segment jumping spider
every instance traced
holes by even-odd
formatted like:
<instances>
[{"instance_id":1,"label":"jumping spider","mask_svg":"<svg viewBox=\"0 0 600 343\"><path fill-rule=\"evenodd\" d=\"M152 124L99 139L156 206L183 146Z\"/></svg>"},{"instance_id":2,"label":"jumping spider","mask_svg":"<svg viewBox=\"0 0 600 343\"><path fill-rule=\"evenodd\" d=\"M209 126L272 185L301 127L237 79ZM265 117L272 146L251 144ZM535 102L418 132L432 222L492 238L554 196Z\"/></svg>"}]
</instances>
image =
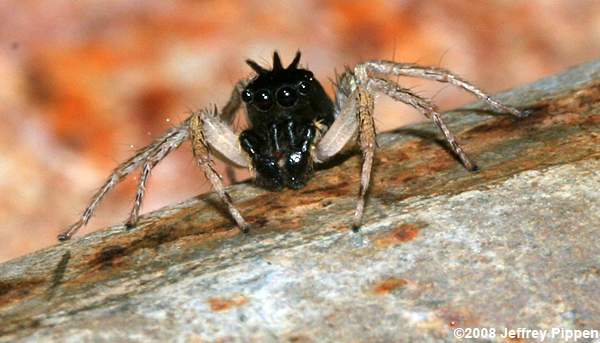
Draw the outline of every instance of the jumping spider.
<instances>
[{"instance_id":1,"label":"jumping spider","mask_svg":"<svg viewBox=\"0 0 600 343\"><path fill-rule=\"evenodd\" d=\"M375 93L382 93L397 101L410 105L432 120L441 130L453 151L468 170L474 171L478 168L468 157L431 102L402 87L389 78L393 76L416 77L449 83L475 95L496 110L523 117L523 112L499 103L475 86L449 71L440 68L378 60L361 63L337 76L335 84L336 95L333 102L310 70L299 68L300 51L285 69L277 52L274 52L272 69L266 69L250 59L246 61L256 74L237 83L227 104L219 112L216 107L206 108L195 112L181 124L139 151L131 158L116 168L96 194L77 222L72 225L57 237L62 241L70 239L78 229L87 223L100 202L111 189L138 167L142 167L134 205L127 223L129 227L137 224L147 182L152 169L172 151L178 148L185 140L190 139L194 156L217 194L241 230L247 232L249 227L225 190L220 176L214 169L211 153L237 166L255 170L257 184L264 188L276 191L285 187L296 189L304 187L312 174L314 163L322 163L336 155L353 137L357 137L363 159L359 191L353 224L355 230L361 226L366 194L370 181L376 137L373 117ZM243 101L251 127L237 135L231 128L231 124Z\"/></svg>"}]
</instances>

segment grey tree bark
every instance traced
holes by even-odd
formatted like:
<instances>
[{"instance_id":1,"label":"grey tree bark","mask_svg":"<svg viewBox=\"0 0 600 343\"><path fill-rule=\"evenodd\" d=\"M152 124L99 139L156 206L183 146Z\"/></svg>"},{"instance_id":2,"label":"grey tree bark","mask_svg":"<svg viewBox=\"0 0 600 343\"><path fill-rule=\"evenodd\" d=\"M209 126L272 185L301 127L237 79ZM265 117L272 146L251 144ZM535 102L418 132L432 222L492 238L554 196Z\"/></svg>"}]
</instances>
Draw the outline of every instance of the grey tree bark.
<instances>
[{"instance_id":1,"label":"grey tree bark","mask_svg":"<svg viewBox=\"0 0 600 343\"><path fill-rule=\"evenodd\" d=\"M200 196L142 217L140 226L128 232L121 224L0 265L0 342L94 341L265 342L345 342L454 341L455 328L495 328L497 342L506 329L529 328L600 329L600 115L600 60L497 96L502 102L532 111L531 117L521 120L487 111L477 104L445 115L450 127L482 169L477 175L467 172L449 152L433 124L424 123L380 135L364 226L358 235L350 231L358 185L360 155L351 155L320 171L304 190L269 193L248 184L235 185L228 190L252 226L250 235L240 233L213 195Z\"/></svg>"}]
</instances>

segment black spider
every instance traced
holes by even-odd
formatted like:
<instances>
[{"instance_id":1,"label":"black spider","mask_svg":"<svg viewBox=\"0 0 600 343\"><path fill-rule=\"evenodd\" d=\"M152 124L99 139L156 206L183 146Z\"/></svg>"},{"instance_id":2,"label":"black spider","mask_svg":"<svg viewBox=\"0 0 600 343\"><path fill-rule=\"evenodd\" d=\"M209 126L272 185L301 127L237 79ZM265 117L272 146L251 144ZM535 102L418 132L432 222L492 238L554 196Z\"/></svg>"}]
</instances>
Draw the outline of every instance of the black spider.
<instances>
[{"instance_id":1,"label":"black spider","mask_svg":"<svg viewBox=\"0 0 600 343\"><path fill-rule=\"evenodd\" d=\"M132 227L137 224L147 181L153 167L186 140L191 139L194 155L216 193L227 206L230 214L243 231L248 231L248 225L227 194L220 177L214 169L211 153L235 165L255 170L257 184L270 190L280 190L284 187L298 189L305 186L313 172L313 163L322 163L338 153L356 136L363 155L360 189L353 224L353 229L358 229L362 222L366 194L370 181L376 135L373 121L374 93L382 93L415 108L432 120L441 130L453 151L468 170L475 171L477 167L468 157L444 123L432 103L402 87L388 77L395 76L419 77L452 84L474 94L495 109L521 117L526 115L518 110L499 103L473 85L445 69L379 60L361 63L337 76L335 101L331 100L309 70L299 68L300 51L288 67L283 67L279 55L274 52L272 69L265 69L252 60L246 60L256 74L238 82L228 102L222 109L208 108L195 112L184 121L115 169L101 188L97 192L79 220L58 236L59 240L67 240L81 227L87 223L98 205L107 192L138 167L142 167L135 203L127 224ZM243 101L251 127L237 135L229 126Z\"/></svg>"},{"instance_id":2,"label":"black spider","mask_svg":"<svg viewBox=\"0 0 600 343\"><path fill-rule=\"evenodd\" d=\"M247 112L251 127L240 134L241 147L250 157L257 174L256 180L259 185L271 190L279 190L285 186L295 189L302 188L308 180L312 167L310 151L316 137L318 122L329 127L334 121L334 106L321 85L310 71L297 68L300 57L299 53L287 69L282 66L279 56L275 54L273 70L266 70L249 59L248 63L258 75L242 92L242 99L246 104Z\"/></svg>"}]
</instances>

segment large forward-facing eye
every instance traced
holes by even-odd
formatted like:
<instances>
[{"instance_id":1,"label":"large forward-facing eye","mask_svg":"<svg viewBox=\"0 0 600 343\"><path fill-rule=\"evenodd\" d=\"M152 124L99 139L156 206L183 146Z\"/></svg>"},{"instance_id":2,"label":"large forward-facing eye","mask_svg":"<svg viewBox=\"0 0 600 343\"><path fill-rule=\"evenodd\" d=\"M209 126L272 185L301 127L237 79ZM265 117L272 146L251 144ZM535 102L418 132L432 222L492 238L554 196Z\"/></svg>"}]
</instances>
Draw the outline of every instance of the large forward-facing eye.
<instances>
[{"instance_id":1,"label":"large forward-facing eye","mask_svg":"<svg viewBox=\"0 0 600 343\"><path fill-rule=\"evenodd\" d=\"M262 89L257 92L254 97L254 104L258 109L262 111L266 111L270 109L272 107L273 103L273 98L269 90L265 89Z\"/></svg>"},{"instance_id":2,"label":"large forward-facing eye","mask_svg":"<svg viewBox=\"0 0 600 343\"><path fill-rule=\"evenodd\" d=\"M298 98L297 92L293 87L285 86L278 90L276 95L277 101L282 107L292 107L297 102Z\"/></svg>"},{"instance_id":3,"label":"large forward-facing eye","mask_svg":"<svg viewBox=\"0 0 600 343\"><path fill-rule=\"evenodd\" d=\"M251 103L253 99L253 93L249 89L245 89L241 94L241 96L242 100L246 103Z\"/></svg>"},{"instance_id":4,"label":"large forward-facing eye","mask_svg":"<svg viewBox=\"0 0 600 343\"><path fill-rule=\"evenodd\" d=\"M311 88L311 84L309 82L305 81L300 81L297 86L298 92L302 95L306 95L310 92Z\"/></svg>"}]
</instances>

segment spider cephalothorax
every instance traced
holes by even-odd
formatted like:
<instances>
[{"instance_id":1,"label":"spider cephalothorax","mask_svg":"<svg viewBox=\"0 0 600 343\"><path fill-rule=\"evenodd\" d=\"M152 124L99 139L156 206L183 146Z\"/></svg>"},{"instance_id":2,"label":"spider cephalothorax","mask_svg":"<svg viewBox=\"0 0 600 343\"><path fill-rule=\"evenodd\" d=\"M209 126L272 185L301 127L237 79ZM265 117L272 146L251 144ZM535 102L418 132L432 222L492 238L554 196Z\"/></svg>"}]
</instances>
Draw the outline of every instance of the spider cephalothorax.
<instances>
[{"instance_id":1,"label":"spider cephalothorax","mask_svg":"<svg viewBox=\"0 0 600 343\"><path fill-rule=\"evenodd\" d=\"M298 68L300 52L286 69L282 65L279 56L276 52L273 58L273 68L269 70L263 68L253 61L249 60L247 62L257 74L242 92L242 99L245 103L251 127L240 134L241 147L251 158L257 174L257 184L271 190L278 190L285 186L295 189L303 187L308 179L312 170L312 160L309 155L317 133L317 125L329 126L334 120L334 106L321 85L308 70Z\"/></svg>"},{"instance_id":2,"label":"spider cephalothorax","mask_svg":"<svg viewBox=\"0 0 600 343\"><path fill-rule=\"evenodd\" d=\"M366 61L338 76L335 86L335 102L331 100L309 70L299 68L300 52L285 69L275 51L272 69L265 69L252 60L246 61L256 74L252 77L238 82L229 101L220 111L212 107L195 112L181 124L139 151L131 158L116 168L96 194L77 222L58 236L59 240L67 240L81 227L87 223L100 202L108 192L124 178L138 168L142 168L135 200L127 225L132 227L137 223L147 180L151 171L157 164L186 140L191 140L194 156L217 194L241 230L248 231L248 225L226 192L220 177L213 167L212 156L216 156L235 165L252 169L256 172L256 180L259 185L274 191L287 187L295 189L303 187L310 177L313 163L322 163L339 153L353 138L357 138L363 159L357 203L352 227L357 230L362 223L366 195L369 187L375 145L375 131L373 119L374 95L380 93L413 107L432 120L440 129L452 150L468 170L473 171L478 168L465 153L431 102L402 87L390 78L394 76L417 77L452 84L473 94L495 109L521 117L526 115L519 110L501 104L470 83L445 69L381 60ZM243 100L251 127L237 135L230 126L236 113L240 108Z\"/></svg>"}]
</instances>

